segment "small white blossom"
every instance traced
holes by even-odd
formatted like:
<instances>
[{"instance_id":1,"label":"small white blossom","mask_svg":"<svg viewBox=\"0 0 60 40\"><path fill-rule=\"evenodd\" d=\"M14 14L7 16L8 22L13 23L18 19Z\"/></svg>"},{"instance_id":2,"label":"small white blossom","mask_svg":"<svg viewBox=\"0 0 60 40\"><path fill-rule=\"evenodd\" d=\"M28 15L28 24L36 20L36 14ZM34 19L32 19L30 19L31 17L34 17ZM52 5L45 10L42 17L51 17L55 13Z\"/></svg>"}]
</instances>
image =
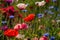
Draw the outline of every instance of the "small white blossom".
<instances>
[{"instance_id":1,"label":"small white blossom","mask_svg":"<svg viewBox=\"0 0 60 40\"><path fill-rule=\"evenodd\" d=\"M20 9L24 9L28 6L26 5L28 4L21 3L17 4L17 7Z\"/></svg>"},{"instance_id":2,"label":"small white blossom","mask_svg":"<svg viewBox=\"0 0 60 40\"><path fill-rule=\"evenodd\" d=\"M60 20L56 20L57 24L58 22L59 24Z\"/></svg>"},{"instance_id":3,"label":"small white blossom","mask_svg":"<svg viewBox=\"0 0 60 40\"><path fill-rule=\"evenodd\" d=\"M21 39L25 37L25 35L19 34L15 37L19 39L20 37Z\"/></svg>"},{"instance_id":4,"label":"small white blossom","mask_svg":"<svg viewBox=\"0 0 60 40\"><path fill-rule=\"evenodd\" d=\"M39 6L43 6L47 3L44 1L40 1L42 2L36 2L34 3Z\"/></svg>"}]
</instances>

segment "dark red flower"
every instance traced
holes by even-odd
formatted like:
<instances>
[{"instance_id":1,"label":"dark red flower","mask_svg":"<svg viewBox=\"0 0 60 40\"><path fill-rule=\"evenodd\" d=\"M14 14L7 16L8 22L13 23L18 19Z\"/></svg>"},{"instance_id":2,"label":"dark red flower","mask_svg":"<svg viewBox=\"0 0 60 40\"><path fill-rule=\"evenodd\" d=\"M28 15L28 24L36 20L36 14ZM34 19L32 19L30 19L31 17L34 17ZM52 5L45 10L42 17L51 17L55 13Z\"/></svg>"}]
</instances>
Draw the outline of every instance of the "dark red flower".
<instances>
[{"instance_id":1,"label":"dark red flower","mask_svg":"<svg viewBox=\"0 0 60 40\"><path fill-rule=\"evenodd\" d=\"M13 6L9 6L6 8L2 8L4 12L4 14L9 15L14 15L15 10Z\"/></svg>"},{"instance_id":2,"label":"dark red flower","mask_svg":"<svg viewBox=\"0 0 60 40\"><path fill-rule=\"evenodd\" d=\"M4 4L0 4L1 7L4 7Z\"/></svg>"},{"instance_id":3,"label":"dark red flower","mask_svg":"<svg viewBox=\"0 0 60 40\"><path fill-rule=\"evenodd\" d=\"M6 29L8 30L4 31L4 35L10 37L14 37L18 35L18 31L13 29Z\"/></svg>"},{"instance_id":4,"label":"dark red flower","mask_svg":"<svg viewBox=\"0 0 60 40\"><path fill-rule=\"evenodd\" d=\"M28 25L26 23L22 23L21 25L22 29L28 29Z\"/></svg>"},{"instance_id":5,"label":"dark red flower","mask_svg":"<svg viewBox=\"0 0 60 40\"><path fill-rule=\"evenodd\" d=\"M29 14L25 19L24 17L24 21L28 22L31 21L35 18L35 14Z\"/></svg>"},{"instance_id":6,"label":"dark red flower","mask_svg":"<svg viewBox=\"0 0 60 40\"><path fill-rule=\"evenodd\" d=\"M33 9L33 6L28 7L31 9Z\"/></svg>"},{"instance_id":7,"label":"dark red flower","mask_svg":"<svg viewBox=\"0 0 60 40\"><path fill-rule=\"evenodd\" d=\"M23 18L23 15L21 14L18 15L20 16L18 17Z\"/></svg>"},{"instance_id":8,"label":"dark red flower","mask_svg":"<svg viewBox=\"0 0 60 40\"><path fill-rule=\"evenodd\" d=\"M45 0L47 4L48 2L49 4L50 0Z\"/></svg>"},{"instance_id":9,"label":"dark red flower","mask_svg":"<svg viewBox=\"0 0 60 40\"><path fill-rule=\"evenodd\" d=\"M2 30L4 31L8 29L8 26L4 25L6 26L2 26Z\"/></svg>"}]
</instances>

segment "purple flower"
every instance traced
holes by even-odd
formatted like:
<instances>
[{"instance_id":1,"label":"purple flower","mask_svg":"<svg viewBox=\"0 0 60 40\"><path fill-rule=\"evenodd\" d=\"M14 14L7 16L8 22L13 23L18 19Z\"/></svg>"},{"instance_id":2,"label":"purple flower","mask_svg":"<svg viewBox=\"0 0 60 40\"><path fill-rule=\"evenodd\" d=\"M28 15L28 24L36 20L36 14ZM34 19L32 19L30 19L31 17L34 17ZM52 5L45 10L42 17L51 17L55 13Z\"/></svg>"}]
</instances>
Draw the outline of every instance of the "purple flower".
<instances>
[{"instance_id":1,"label":"purple flower","mask_svg":"<svg viewBox=\"0 0 60 40\"><path fill-rule=\"evenodd\" d=\"M60 14L56 15L60 17Z\"/></svg>"},{"instance_id":2,"label":"purple flower","mask_svg":"<svg viewBox=\"0 0 60 40\"><path fill-rule=\"evenodd\" d=\"M2 24L5 24L6 22L7 21L2 21Z\"/></svg>"},{"instance_id":3,"label":"purple flower","mask_svg":"<svg viewBox=\"0 0 60 40\"><path fill-rule=\"evenodd\" d=\"M8 29L8 26L4 25L6 26L2 26L2 30L4 30L4 31Z\"/></svg>"},{"instance_id":4,"label":"purple flower","mask_svg":"<svg viewBox=\"0 0 60 40\"><path fill-rule=\"evenodd\" d=\"M58 0L53 0L51 1L56 2Z\"/></svg>"},{"instance_id":5,"label":"purple flower","mask_svg":"<svg viewBox=\"0 0 60 40\"><path fill-rule=\"evenodd\" d=\"M54 6L49 6L49 10L50 9L54 8Z\"/></svg>"},{"instance_id":6,"label":"purple flower","mask_svg":"<svg viewBox=\"0 0 60 40\"><path fill-rule=\"evenodd\" d=\"M48 10L45 10L45 12L48 12Z\"/></svg>"},{"instance_id":7,"label":"purple flower","mask_svg":"<svg viewBox=\"0 0 60 40\"><path fill-rule=\"evenodd\" d=\"M42 35L48 37L49 35L49 33L44 33L46 34Z\"/></svg>"},{"instance_id":8,"label":"purple flower","mask_svg":"<svg viewBox=\"0 0 60 40\"><path fill-rule=\"evenodd\" d=\"M13 19L15 17L12 15L8 17L11 19Z\"/></svg>"},{"instance_id":9,"label":"purple flower","mask_svg":"<svg viewBox=\"0 0 60 40\"><path fill-rule=\"evenodd\" d=\"M55 40L55 37L53 36L49 39L51 40Z\"/></svg>"},{"instance_id":10,"label":"purple flower","mask_svg":"<svg viewBox=\"0 0 60 40\"><path fill-rule=\"evenodd\" d=\"M12 3L13 0L4 0L8 3Z\"/></svg>"},{"instance_id":11,"label":"purple flower","mask_svg":"<svg viewBox=\"0 0 60 40\"><path fill-rule=\"evenodd\" d=\"M55 13L49 10L48 13L49 14L53 14Z\"/></svg>"},{"instance_id":12,"label":"purple flower","mask_svg":"<svg viewBox=\"0 0 60 40\"><path fill-rule=\"evenodd\" d=\"M40 18L41 18L45 15L43 14L39 14L37 15L39 19Z\"/></svg>"}]
</instances>

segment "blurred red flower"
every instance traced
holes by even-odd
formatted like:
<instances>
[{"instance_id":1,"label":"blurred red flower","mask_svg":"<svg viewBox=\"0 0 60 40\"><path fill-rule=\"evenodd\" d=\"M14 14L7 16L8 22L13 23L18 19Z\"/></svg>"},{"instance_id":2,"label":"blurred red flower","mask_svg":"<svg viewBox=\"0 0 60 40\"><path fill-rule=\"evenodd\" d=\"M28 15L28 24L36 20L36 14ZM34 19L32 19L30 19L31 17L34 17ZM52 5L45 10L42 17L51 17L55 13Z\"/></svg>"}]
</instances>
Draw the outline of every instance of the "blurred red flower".
<instances>
[{"instance_id":1,"label":"blurred red flower","mask_svg":"<svg viewBox=\"0 0 60 40\"><path fill-rule=\"evenodd\" d=\"M49 4L50 0L45 0L47 4L48 2Z\"/></svg>"},{"instance_id":2,"label":"blurred red flower","mask_svg":"<svg viewBox=\"0 0 60 40\"><path fill-rule=\"evenodd\" d=\"M6 29L8 30L4 31L4 35L10 37L14 37L18 35L18 31L13 29Z\"/></svg>"},{"instance_id":3,"label":"blurred red flower","mask_svg":"<svg viewBox=\"0 0 60 40\"><path fill-rule=\"evenodd\" d=\"M21 18L23 18L23 15L21 14L17 15Z\"/></svg>"},{"instance_id":4,"label":"blurred red flower","mask_svg":"<svg viewBox=\"0 0 60 40\"><path fill-rule=\"evenodd\" d=\"M1 7L4 7L4 4L0 4Z\"/></svg>"},{"instance_id":5,"label":"blurred red flower","mask_svg":"<svg viewBox=\"0 0 60 40\"><path fill-rule=\"evenodd\" d=\"M10 14L10 15L14 14L15 11L13 6L9 6L6 8L2 8L4 12ZM6 15L7 15L7 14L6 13Z\"/></svg>"},{"instance_id":6,"label":"blurred red flower","mask_svg":"<svg viewBox=\"0 0 60 40\"><path fill-rule=\"evenodd\" d=\"M35 14L29 14L28 16L24 18L24 21L28 22L33 20L35 18Z\"/></svg>"}]
</instances>

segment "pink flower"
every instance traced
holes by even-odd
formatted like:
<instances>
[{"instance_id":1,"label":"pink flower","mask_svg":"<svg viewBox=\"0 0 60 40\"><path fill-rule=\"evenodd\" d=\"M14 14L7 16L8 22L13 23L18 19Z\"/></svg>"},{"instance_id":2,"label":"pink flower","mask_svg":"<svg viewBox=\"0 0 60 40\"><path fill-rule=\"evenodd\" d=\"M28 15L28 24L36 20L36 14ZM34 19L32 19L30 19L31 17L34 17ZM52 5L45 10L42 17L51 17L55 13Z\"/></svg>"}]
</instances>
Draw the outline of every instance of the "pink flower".
<instances>
[{"instance_id":1,"label":"pink flower","mask_svg":"<svg viewBox=\"0 0 60 40\"><path fill-rule=\"evenodd\" d=\"M21 24L18 24L14 26L14 29L18 30L22 29Z\"/></svg>"},{"instance_id":2,"label":"pink flower","mask_svg":"<svg viewBox=\"0 0 60 40\"><path fill-rule=\"evenodd\" d=\"M27 4L21 3L20 2L17 6L20 10L24 10L27 6Z\"/></svg>"},{"instance_id":3,"label":"pink flower","mask_svg":"<svg viewBox=\"0 0 60 40\"><path fill-rule=\"evenodd\" d=\"M23 24L19 24L15 25L14 29L19 30L27 29L28 27L29 26L25 23L21 23Z\"/></svg>"},{"instance_id":4,"label":"pink flower","mask_svg":"<svg viewBox=\"0 0 60 40\"><path fill-rule=\"evenodd\" d=\"M15 0L3 0L8 3L11 3Z\"/></svg>"},{"instance_id":5,"label":"pink flower","mask_svg":"<svg viewBox=\"0 0 60 40\"><path fill-rule=\"evenodd\" d=\"M23 23L21 24L22 28L23 29L27 29L28 27L29 26L25 23Z\"/></svg>"},{"instance_id":6,"label":"pink flower","mask_svg":"<svg viewBox=\"0 0 60 40\"><path fill-rule=\"evenodd\" d=\"M44 36L43 36L38 40L48 40L48 38Z\"/></svg>"}]
</instances>

